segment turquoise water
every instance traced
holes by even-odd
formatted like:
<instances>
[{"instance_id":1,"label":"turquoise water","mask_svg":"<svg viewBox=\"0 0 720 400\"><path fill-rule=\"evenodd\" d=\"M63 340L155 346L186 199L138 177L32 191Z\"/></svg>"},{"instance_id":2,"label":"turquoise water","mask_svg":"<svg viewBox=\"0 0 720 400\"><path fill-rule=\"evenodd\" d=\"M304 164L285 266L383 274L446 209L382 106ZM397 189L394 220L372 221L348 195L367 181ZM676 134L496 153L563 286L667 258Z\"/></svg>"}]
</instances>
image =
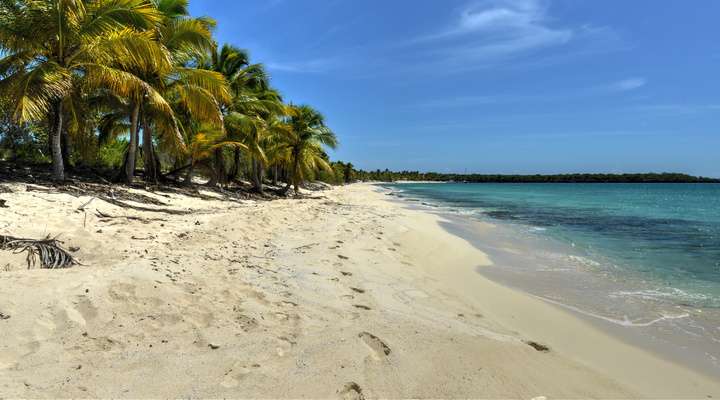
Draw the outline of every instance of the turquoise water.
<instances>
[{"instance_id":1,"label":"turquoise water","mask_svg":"<svg viewBox=\"0 0 720 400\"><path fill-rule=\"evenodd\" d=\"M594 261L593 267L598 273L626 282L636 282L643 296L657 296L682 306L720 309L720 185L716 184L397 184L388 186L399 196L486 219L504 221L566 244Z\"/></svg>"}]
</instances>

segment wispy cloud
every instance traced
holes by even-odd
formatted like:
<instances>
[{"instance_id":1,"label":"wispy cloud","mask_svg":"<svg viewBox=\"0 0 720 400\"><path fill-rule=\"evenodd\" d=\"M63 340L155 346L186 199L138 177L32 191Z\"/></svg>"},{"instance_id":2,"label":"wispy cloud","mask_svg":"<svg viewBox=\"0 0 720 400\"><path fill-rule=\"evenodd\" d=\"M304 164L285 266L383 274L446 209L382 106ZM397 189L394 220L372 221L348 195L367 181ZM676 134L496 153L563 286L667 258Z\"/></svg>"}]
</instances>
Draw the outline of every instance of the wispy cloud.
<instances>
[{"instance_id":1,"label":"wispy cloud","mask_svg":"<svg viewBox=\"0 0 720 400\"><path fill-rule=\"evenodd\" d=\"M634 77L632 78L624 79L610 84L607 89L614 92L623 92L636 90L646 86L648 82L647 79L640 77Z\"/></svg>"},{"instance_id":2,"label":"wispy cloud","mask_svg":"<svg viewBox=\"0 0 720 400\"><path fill-rule=\"evenodd\" d=\"M319 58L315 59L301 61L273 62L273 61L266 63L267 68L272 71L288 72L295 73L324 73L330 71L340 64L340 60L333 58Z\"/></svg>"},{"instance_id":3,"label":"wispy cloud","mask_svg":"<svg viewBox=\"0 0 720 400\"><path fill-rule=\"evenodd\" d=\"M428 39L436 39L449 38L455 36L476 34L491 35L495 41L505 41L509 43L519 40L529 42L529 37L536 36L531 40L540 43L563 43L571 39L573 33L571 29L553 28L548 25L546 5L539 0L487 0L483 1L477 1L466 6L460 13L455 25L444 32L428 37Z\"/></svg>"},{"instance_id":4,"label":"wispy cloud","mask_svg":"<svg viewBox=\"0 0 720 400\"><path fill-rule=\"evenodd\" d=\"M551 14L551 0L472 0L461 7L450 10L443 22L442 16L437 16L440 24L412 38L388 39L381 43L373 42L333 50L333 58L328 58L268 63L271 69L286 72L330 72L334 70L352 71L352 76L366 77L381 74L391 74L416 75L461 73L486 68L505 67L518 68L522 65L542 66L546 64L560 63L588 55L617 50L620 46L620 38L612 28L561 22ZM347 28L332 27L325 38L317 39L319 43L334 36L336 30Z\"/></svg>"},{"instance_id":5,"label":"wispy cloud","mask_svg":"<svg viewBox=\"0 0 720 400\"><path fill-rule=\"evenodd\" d=\"M415 40L414 44L428 44L434 42L442 42L445 48L442 52L465 58L478 60L516 55L536 49L562 45L571 41L576 34L574 30L566 27L553 27L548 16L546 2L541 0L485 0L470 3L461 10L452 25L440 32L421 37Z\"/></svg>"},{"instance_id":6,"label":"wispy cloud","mask_svg":"<svg viewBox=\"0 0 720 400\"><path fill-rule=\"evenodd\" d=\"M608 84L571 88L564 90L557 89L551 94L528 93L524 94L492 94L448 97L442 98L435 98L409 105L407 109L428 108L463 108L501 104L522 103L532 104L537 103L563 102L601 97L616 96L620 93L631 91L641 88L649 82L644 78L629 78ZM678 106L670 105L665 107L672 110L677 110Z\"/></svg>"}]
</instances>

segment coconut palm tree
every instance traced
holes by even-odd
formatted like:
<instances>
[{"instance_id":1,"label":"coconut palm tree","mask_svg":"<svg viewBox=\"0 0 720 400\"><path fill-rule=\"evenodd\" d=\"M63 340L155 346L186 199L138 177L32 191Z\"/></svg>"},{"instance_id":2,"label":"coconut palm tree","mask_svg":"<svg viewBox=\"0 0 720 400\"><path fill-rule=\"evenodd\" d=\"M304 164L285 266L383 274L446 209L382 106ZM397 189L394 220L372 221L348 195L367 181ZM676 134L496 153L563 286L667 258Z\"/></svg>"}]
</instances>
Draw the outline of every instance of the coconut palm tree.
<instances>
[{"instance_id":1,"label":"coconut palm tree","mask_svg":"<svg viewBox=\"0 0 720 400\"><path fill-rule=\"evenodd\" d=\"M247 146L250 163L250 177L254 190L263 193L263 180L267 163L266 150L276 142L276 137L283 133L284 126L280 119L287 114L288 110L282 101L278 92L269 88L265 88L247 92L236 97L232 110L226 117L228 132L235 138ZM242 129L237 129L238 121L243 121L244 127L240 125Z\"/></svg>"},{"instance_id":2,"label":"coconut palm tree","mask_svg":"<svg viewBox=\"0 0 720 400\"><path fill-rule=\"evenodd\" d=\"M147 85L139 77L127 71L144 71L158 69L170 64L169 56L155 39L153 28L162 22L162 17L155 6L147 0L49 0L45 1L20 0L0 2L0 70L0 88L15 101L13 113L17 121L37 121L47 118L51 121L48 132L52 145L53 178L58 181L64 180L64 169L61 140L65 124L63 107L79 84L89 90L102 87L114 93L127 97L142 90ZM146 95L153 101L155 94L151 92Z\"/></svg>"},{"instance_id":3,"label":"coconut palm tree","mask_svg":"<svg viewBox=\"0 0 720 400\"><path fill-rule=\"evenodd\" d=\"M247 150L247 147L242 143L236 141L228 140L225 130L212 124L193 124L190 129L193 131L188 138L188 149L189 165L187 169L184 183L189 186L192 182L192 177L197 164L212 158L216 151L224 148L228 148L242 150Z\"/></svg>"},{"instance_id":4,"label":"coconut palm tree","mask_svg":"<svg viewBox=\"0 0 720 400\"><path fill-rule=\"evenodd\" d=\"M269 86L269 78L262 64L251 64L246 51L230 45L224 44L220 50L216 49L207 55L201 64L202 68L208 69L223 74L228 82L233 95L232 102L221 104L225 117L225 123L229 137L246 145L251 164L251 178L255 190L262 193L262 163L265 159L262 148L262 142L266 136L266 120L272 115L284 112L282 101L279 94ZM226 173L222 149L216 149L214 156L214 166L215 172L209 184L213 185L236 177L240 168L240 149L236 147L230 172Z\"/></svg>"},{"instance_id":5,"label":"coconut palm tree","mask_svg":"<svg viewBox=\"0 0 720 400\"><path fill-rule=\"evenodd\" d=\"M322 169L332 173L332 168L324 158L323 146L326 146L333 149L337 147L338 143L335 133L326 126L323 115L312 107L305 105L292 107L288 124L288 129L283 130L284 134L281 145L284 149L289 162L287 166L289 173L287 185L282 192L286 193L293 185L296 195L299 191L299 186L310 172Z\"/></svg>"},{"instance_id":6,"label":"coconut palm tree","mask_svg":"<svg viewBox=\"0 0 720 400\"><path fill-rule=\"evenodd\" d=\"M153 183L158 181L158 162L153 143L154 133L167 144L167 148L176 153L181 153L186 150L181 132L182 126L181 115L222 127L222 116L219 103L229 101L230 97L229 89L222 74L202 68L196 68L199 59L213 47L212 30L216 23L207 17L193 18L189 16L188 0L154 0L154 4L163 17L162 23L157 26L157 35L161 44L171 56L172 62L167 69L158 68L141 74L142 78L163 97L164 102L160 103L147 101L146 92L139 93L141 100L132 111L131 116L138 114L135 125L131 122L131 136L125 173L127 181L132 182L135 166L135 153L138 139L133 140L133 130L137 134L138 128L136 124L142 124L145 178Z\"/></svg>"}]
</instances>

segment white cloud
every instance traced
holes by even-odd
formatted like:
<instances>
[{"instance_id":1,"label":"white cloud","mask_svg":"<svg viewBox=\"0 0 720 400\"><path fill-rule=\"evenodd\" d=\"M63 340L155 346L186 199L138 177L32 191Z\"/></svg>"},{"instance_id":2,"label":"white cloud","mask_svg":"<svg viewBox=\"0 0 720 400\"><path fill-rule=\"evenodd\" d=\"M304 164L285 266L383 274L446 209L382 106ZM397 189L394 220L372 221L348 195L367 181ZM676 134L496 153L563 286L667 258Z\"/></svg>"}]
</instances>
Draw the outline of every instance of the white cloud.
<instances>
[{"instance_id":1,"label":"white cloud","mask_svg":"<svg viewBox=\"0 0 720 400\"><path fill-rule=\"evenodd\" d=\"M435 41L460 42L441 51L468 59L479 60L513 55L539 48L562 45L574 39L575 33L571 28L555 28L550 25L546 4L541 0L485 0L471 3L462 10L455 23L445 31L418 39L415 43L423 43Z\"/></svg>"},{"instance_id":2,"label":"white cloud","mask_svg":"<svg viewBox=\"0 0 720 400\"><path fill-rule=\"evenodd\" d=\"M630 78L615 82L609 85L609 89L612 91L622 92L635 90L641 88L647 84L647 79L639 77Z\"/></svg>"},{"instance_id":3,"label":"white cloud","mask_svg":"<svg viewBox=\"0 0 720 400\"><path fill-rule=\"evenodd\" d=\"M333 54L326 57L272 62L267 64L270 70L298 73L326 73L342 69L346 74L352 69L352 77L367 78L389 73L422 75L462 73L487 68L517 68L542 66L565 62L580 57L617 50L621 40L614 30L606 27L559 22L551 13L550 0L470 0L462 8L450 9L446 19L439 15L440 24L422 36L396 41L369 42L362 45L333 50ZM327 37L333 37L332 28Z\"/></svg>"}]
</instances>

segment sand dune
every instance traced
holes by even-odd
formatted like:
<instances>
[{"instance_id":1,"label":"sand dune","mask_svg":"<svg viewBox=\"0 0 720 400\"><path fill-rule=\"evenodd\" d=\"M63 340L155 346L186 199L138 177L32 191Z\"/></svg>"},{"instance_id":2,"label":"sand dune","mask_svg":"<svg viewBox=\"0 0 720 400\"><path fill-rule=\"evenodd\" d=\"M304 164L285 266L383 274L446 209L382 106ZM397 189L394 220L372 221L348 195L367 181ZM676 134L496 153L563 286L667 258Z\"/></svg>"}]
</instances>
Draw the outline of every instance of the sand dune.
<instances>
[{"instance_id":1,"label":"sand dune","mask_svg":"<svg viewBox=\"0 0 720 400\"><path fill-rule=\"evenodd\" d=\"M26 270L24 256L0 253L0 326L0 397L219 397L354 398L395 397L613 397L703 397L720 395L717 382L624 344L588 326L548 304L494 284L474 272L475 267L492 262L484 254L438 227L438 216L401 208L369 185L355 185L315 194L313 199L261 202L200 199L173 193L144 193L161 201L165 205L131 203L148 208L189 212L181 214L130 210L97 199L78 211L91 197L26 191L24 185L12 184L13 193L0 195L11 208L0 209L0 233L36 238L58 234L67 248L74 248L83 265L67 270Z\"/></svg>"}]
</instances>

